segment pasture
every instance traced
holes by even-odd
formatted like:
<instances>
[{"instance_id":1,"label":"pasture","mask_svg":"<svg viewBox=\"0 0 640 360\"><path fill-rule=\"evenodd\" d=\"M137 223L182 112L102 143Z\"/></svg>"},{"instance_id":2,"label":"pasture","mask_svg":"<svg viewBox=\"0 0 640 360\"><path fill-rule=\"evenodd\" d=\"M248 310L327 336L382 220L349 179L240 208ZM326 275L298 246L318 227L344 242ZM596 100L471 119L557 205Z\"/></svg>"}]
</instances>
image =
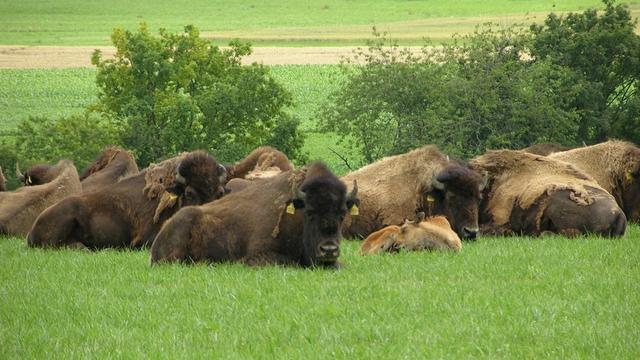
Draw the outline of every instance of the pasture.
<instances>
[{"instance_id":1,"label":"pasture","mask_svg":"<svg viewBox=\"0 0 640 360\"><path fill-rule=\"evenodd\" d=\"M141 1L133 3L129 1L85 2L74 0L64 0L44 5L36 0L0 2L0 44L41 45L109 45L111 30L115 27L136 28L140 21L146 21L153 30L162 27L174 32L189 24L197 26L204 36L223 44L232 38L242 38L262 46L327 46L361 44L371 36L371 26L376 25L381 31L389 31L404 44L422 44L424 36L437 41L447 41L452 33L470 33L479 22L494 21L504 25L542 20L548 12L581 11L587 8L602 5L599 0L566 0L562 1L520 0L493 0L483 1L461 0L454 3L439 1L406 1L384 0L374 2L361 0L351 1L328 0L317 2L304 2L291 0L250 2L197 0L186 3L173 1ZM630 1L636 15L640 9L638 1Z\"/></svg>"},{"instance_id":2,"label":"pasture","mask_svg":"<svg viewBox=\"0 0 640 360\"><path fill-rule=\"evenodd\" d=\"M583 238L483 238L475 243L464 243L461 253L411 253L363 257L354 255L359 242L343 241L342 270L334 271L276 267L250 268L238 264L149 267L147 251L102 251L92 254L69 250L46 251L27 248L22 238L0 238L0 293L3 300L0 309L1 358L136 358L276 358L470 358L637 358L640 354L640 307L639 226L632 226L623 239Z\"/></svg>"}]
</instances>

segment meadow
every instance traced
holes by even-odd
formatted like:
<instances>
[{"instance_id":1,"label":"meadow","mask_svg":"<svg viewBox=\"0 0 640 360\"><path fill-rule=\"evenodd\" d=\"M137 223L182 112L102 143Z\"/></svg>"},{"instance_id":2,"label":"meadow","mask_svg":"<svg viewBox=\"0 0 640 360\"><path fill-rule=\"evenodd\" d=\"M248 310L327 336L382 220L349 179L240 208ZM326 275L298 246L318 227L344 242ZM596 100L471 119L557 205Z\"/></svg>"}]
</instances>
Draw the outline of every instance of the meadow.
<instances>
[{"instance_id":1,"label":"meadow","mask_svg":"<svg viewBox=\"0 0 640 360\"><path fill-rule=\"evenodd\" d=\"M325 0L317 2L306 2L293 0L241 1L206 0L180 1L126 1L90 2L75 0L61 0L44 4L40 1L0 1L0 44L41 45L110 45L110 33L115 26L134 30L140 21L146 21L153 30L162 27L174 32L189 24L197 25L204 36L224 44L231 38L242 38L263 46L327 46L361 44L371 36L371 26L376 25L381 31L389 31L404 44L422 44L423 38L428 37L436 41L446 41L454 33L470 33L478 23L489 21L505 24L540 21L550 12L581 11L589 7L601 6L600 0L488 0L484 1L460 0L455 2L430 0L425 1L367 0L342 1L338 0ZM636 0L628 1L636 15L640 10L640 4Z\"/></svg>"}]
</instances>

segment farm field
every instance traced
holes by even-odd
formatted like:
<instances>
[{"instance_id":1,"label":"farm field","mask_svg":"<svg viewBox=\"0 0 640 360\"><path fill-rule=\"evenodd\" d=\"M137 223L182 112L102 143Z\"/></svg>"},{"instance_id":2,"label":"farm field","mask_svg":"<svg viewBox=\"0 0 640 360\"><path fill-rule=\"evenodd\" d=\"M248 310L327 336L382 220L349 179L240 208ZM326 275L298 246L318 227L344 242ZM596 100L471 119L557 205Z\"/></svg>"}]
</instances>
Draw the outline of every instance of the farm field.
<instances>
[{"instance_id":1,"label":"farm field","mask_svg":"<svg viewBox=\"0 0 640 360\"><path fill-rule=\"evenodd\" d=\"M238 264L149 267L148 251L101 251L93 254L68 250L48 251L27 248L21 238L0 238L0 324L0 358L102 358L106 357L185 358L422 358L597 358L634 359L640 357L640 307L639 226L632 226L623 239L583 238L483 238L475 243L465 243L460 253L411 253L363 257L355 255L359 242L343 241L342 269L338 271L275 267L253 269Z\"/></svg>"},{"instance_id":2,"label":"farm field","mask_svg":"<svg viewBox=\"0 0 640 360\"><path fill-rule=\"evenodd\" d=\"M146 21L152 29L165 28L171 31L180 31L185 24L195 24L205 36L225 45L232 38L247 39L260 46L328 46L363 44L370 36L373 24L381 31L389 31L404 44L422 44L424 36L437 41L447 41L452 33L470 33L477 24L489 21L505 24L540 21L550 12L581 11L589 7L602 6L599 0L568 0L564 1L520 0L456 1L455 3L431 0L425 1L405 1L383 0L374 2L361 0L351 1L328 0L319 2L304 2L291 0L251 2L194 0L187 3L183 1L131 1L85 2L74 0L64 0L44 5L37 0L5 1L0 3L0 44L18 45L109 45L111 30L115 27L136 28L140 21ZM628 2L636 15L640 12L640 3L634 0Z\"/></svg>"}]
</instances>

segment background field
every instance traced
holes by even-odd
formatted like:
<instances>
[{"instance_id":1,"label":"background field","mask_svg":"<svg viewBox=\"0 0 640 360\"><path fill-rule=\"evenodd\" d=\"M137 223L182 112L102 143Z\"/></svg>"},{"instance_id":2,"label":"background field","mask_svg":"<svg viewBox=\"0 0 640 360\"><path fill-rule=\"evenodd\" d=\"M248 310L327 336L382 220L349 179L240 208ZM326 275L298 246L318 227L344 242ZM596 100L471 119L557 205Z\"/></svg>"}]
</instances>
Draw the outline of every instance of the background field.
<instances>
[{"instance_id":1,"label":"background field","mask_svg":"<svg viewBox=\"0 0 640 360\"><path fill-rule=\"evenodd\" d=\"M50 251L28 249L20 238L0 239L0 358L112 358L116 357L173 358L381 358L585 358L638 358L640 354L640 265L640 229L635 225L623 239L581 238L484 238L476 243L464 245L461 253L408 253L396 255L361 257L355 255L358 243L349 240L343 247L343 269L335 271L272 267L255 269L238 265L148 266L148 251L103 251L91 254L68 250Z\"/></svg>"},{"instance_id":2,"label":"background field","mask_svg":"<svg viewBox=\"0 0 640 360\"><path fill-rule=\"evenodd\" d=\"M0 44L49 45L109 45L109 37L114 27L135 28L140 21L145 20L154 30L161 27L177 32L186 24L196 25L204 35L225 43L230 38L239 37L260 45L335 45L362 44L370 35L372 25L377 25L380 30L389 31L404 44L418 44L426 36L438 41L447 40L453 32L468 33L479 23L490 21L506 24L523 22L527 19L541 21L548 12L581 11L587 8L602 5L599 0L505 0L413 1L381 0L373 2L366 0L341 1L337 0L311 1L281 0L253 1L196 0L188 1L95 1L63 0L45 3L33 0L0 2ZM639 1L633 0L628 2L636 14L640 11Z\"/></svg>"}]
</instances>

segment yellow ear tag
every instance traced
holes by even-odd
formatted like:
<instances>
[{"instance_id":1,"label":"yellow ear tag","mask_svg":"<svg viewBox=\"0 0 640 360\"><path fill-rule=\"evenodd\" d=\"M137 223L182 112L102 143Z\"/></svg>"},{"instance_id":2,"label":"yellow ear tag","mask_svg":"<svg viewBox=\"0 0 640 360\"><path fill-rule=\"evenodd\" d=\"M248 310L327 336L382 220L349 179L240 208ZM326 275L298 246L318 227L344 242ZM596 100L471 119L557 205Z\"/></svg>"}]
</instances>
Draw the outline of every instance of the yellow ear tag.
<instances>
[{"instance_id":1,"label":"yellow ear tag","mask_svg":"<svg viewBox=\"0 0 640 360\"><path fill-rule=\"evenodd\" d=\"M625 174L626 178L628 181L632 181L634 179L633 175L631 171L627 170Z\"/></svg>"},{"instance_id":2,"label":"yellow ear tag","mask_svg":"<svg viewBox=\"0 0 640 360\"><path fill-rule=\"evenodd\" d=\"M28 176L27 179L26 184L28 185L32 184L32 181L30 176Z\"/></svg>"},{"instance_id":3,"label":"yellow ear tag","mask_svg":"<svg viewBox=\"0 0 640 360\"><path fill-rule=\"evenodd\" d=\"M434 202L435 200L433 196L429 194L427 197L427 201L430 202Z\"/></svg>"},{"instance_id":4,"label":"yellow ear tag","mask_svg":"<svg viewBox=\"0 0 640 360\"><path fill-rule=\"evenodd\" d=\"M177 198L177 195L170 193L169 194L169 199L173 201L174 200Z\"/></svg>"},{"instance_id":5,"label":"yellow ear tag","mask_svg":"<svg viewBox=\"0 0 640 360\"><path fill-rule=\"evenodd\" d=\"M350 211L350 215L355 216L359 215L359 210L358 206L354 204L351 208Z\"/></svg>"},{"instance_id":6,"label":"yellow ear tag","mask_svg":"<svg viewBox=\"0 0 640 360\"><path fill-rule=\"evenodd\" d=\"M295 208L293 204L294 203L291 203L287 206L286 211L289 214L295 214Z\"/></svg>"}]
</instances>

